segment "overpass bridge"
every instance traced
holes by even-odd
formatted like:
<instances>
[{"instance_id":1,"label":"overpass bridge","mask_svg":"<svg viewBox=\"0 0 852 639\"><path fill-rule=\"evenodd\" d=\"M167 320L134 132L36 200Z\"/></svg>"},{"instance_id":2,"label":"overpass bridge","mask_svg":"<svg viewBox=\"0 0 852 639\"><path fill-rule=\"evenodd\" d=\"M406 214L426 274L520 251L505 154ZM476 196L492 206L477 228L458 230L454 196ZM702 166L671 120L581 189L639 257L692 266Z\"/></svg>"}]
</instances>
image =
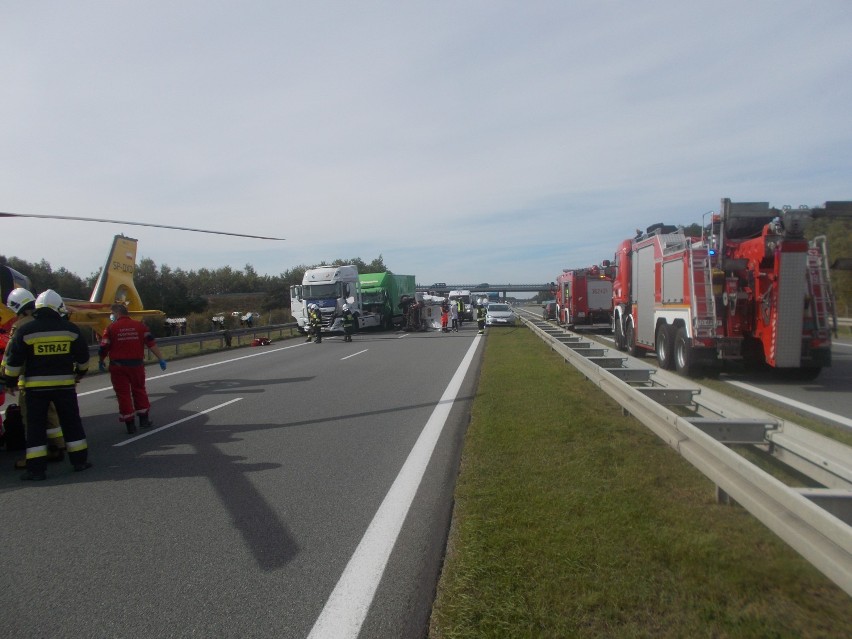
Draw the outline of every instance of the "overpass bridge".
<instances>
[{"instance_id":1,"label":"overpass bridge","mask_svg":"<svg viewBox=\"0 0 852 639\"><path fill-rule=\"evenodd\" d=\"M449 284L441 282L430 285L416 284L416 291L441 296L446 296L450 290L469 290L476 293L486 293L497 292L501 298L505 298L508 292L515 293L536 293L544 291L549 291L555 288L555 284L550 282L537 284L491 284L487 283L469 284Z\"/></svg>"}]
</instances>

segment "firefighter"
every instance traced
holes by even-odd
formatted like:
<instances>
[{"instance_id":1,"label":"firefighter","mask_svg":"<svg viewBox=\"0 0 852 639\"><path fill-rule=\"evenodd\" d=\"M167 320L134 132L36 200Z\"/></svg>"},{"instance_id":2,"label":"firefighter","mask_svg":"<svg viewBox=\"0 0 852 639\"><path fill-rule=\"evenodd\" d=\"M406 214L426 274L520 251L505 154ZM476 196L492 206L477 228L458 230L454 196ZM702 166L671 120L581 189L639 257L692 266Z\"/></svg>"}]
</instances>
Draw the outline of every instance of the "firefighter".
<instances>
[{"instance_id":1,"label":"firefighter","mask_svg":"<svg viewBox=\"0 0 852 639\"><path fill-rule=\"evenodd\" d=\"M149 417L150 405L145 383L144 355L146 346L158 359L161 370L166 371L167 364L161 353L151 332L145 324L130 317L125 304L116 304L111 307L114 320L103 333L98 352L100 370L106 373L105 357L110 356L109 372L112 385L118 401L119 421L125 424L128 434L136 433L136 417L138 414L140 427L148 427L152 425Z\"/></svg>"},{"instance_id":2,"label":"firefighter","mask_svg":"<svg viewBox=\"0 0 852 639\"><path fill-rule=\"evenodd\" d=\"M350 310L348 305L344 304L342 308L343 314L344 342L352 342L352 338L355 328L355 318Z\"/></svg>"},{"instance_id":3,"label":"firefighter","mask_svg":"<svg viewBox=\"0 0 852 639\"><path fill-rule=\"evenodd\" d=\"M485 330L486 316L487 311L485 306L481 304L477 305L477 312L478 334L484 334Z\"/></svg>"},{"instance_id":4,"label":"firefighter","mask_svg":"<svg viewBox=\"0 0 852 639\"><path fill-rule=\"evenodd\" d=\"M9 340L13 339L17 330L34 319L35 303L36 299L29 290L22 288L17 288L9 293L6 304L11 310L17 314L17 319L11 328L9 336ZM48 445L47 461L60 461L64 458L65 443L55 406L51 403L48 408L48 425L46 430ZM25 371L22 371L18 378L18 401L21 411L21 418L25 426L27 421L24 381ZM26 469L26 457L15 461L15 469ZM14 387L9 394L16 395Z\"/></svg>"},{"instance_id":5,"label":"firefighter","mask_svg":"<svg viewBox=\"0 0 852 639\"><path fill-rule=\"evenodd\" d=\"M321 332L322 326L322 318L321 313L317 304L312 304L309 311L309 321L310 329L315 339L315 343L321 343L322 336ZM310 335L307 341L311 341Z\"/></svg>"},{"instance_id":6,"label":"firefighter","mask_svg":"<svg viewBox=\"0 0 852 639\"><path fill-rule=\"evenodd\" d=\"M9 346L6 357L4 381L8 387L13 387L25 369L26 374L23 378L27 418L26 472L21 475L22 480L42 480L46 479L48 410L53 402L64 430L69 461L75 471L84 471L92 466L88 461L88 448L77 401L76 384L88 371L89 349L78 327L61 316L68 313L59 294L49 288L35 299L34 319L19 328Z\"/></svg>"}]
</instances>

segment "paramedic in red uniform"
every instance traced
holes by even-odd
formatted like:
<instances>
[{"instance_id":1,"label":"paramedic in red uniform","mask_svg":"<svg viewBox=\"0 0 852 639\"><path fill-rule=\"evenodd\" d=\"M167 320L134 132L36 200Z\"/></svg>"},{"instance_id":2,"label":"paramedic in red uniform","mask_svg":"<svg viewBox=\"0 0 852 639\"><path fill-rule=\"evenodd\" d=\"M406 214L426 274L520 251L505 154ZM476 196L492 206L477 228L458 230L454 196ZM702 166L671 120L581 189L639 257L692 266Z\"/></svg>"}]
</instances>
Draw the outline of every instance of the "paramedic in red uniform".
<instances>
[{"instance_id":1,"label":"paramedic in red uniform","mask_svg":"<svg viewBox=\"0 0 852 639\"><path fill-rule=\"evenodd\" d=\"M112 385L117 397L119 410L119 420L125 424L129 434L136 432L135 416L139 415L139 425L147 428L153 424L149 418L150 403L146 389L144 358L146 346L157 357L161 370L166 371L166 364L152 334L145 324L130 317L127 308L122 304L114 304L112 308L114 320L103 333L99 349L99 370L106 372L105 359L108 355L110 360L109 371Z\"/></svg>"}]
</instances>

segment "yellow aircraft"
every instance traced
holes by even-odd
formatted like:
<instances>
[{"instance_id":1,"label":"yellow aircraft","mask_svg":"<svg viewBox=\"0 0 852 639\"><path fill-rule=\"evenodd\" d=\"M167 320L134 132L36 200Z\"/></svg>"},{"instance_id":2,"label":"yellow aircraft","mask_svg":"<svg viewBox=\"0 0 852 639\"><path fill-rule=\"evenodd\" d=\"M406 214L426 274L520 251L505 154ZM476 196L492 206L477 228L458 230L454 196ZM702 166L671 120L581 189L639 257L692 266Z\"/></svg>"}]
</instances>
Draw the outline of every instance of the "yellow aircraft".
<instances>
[{"instance_id":1,"label":"yellow aircraft","mask_svg":"<svg viewBox=\"0 0 852 639\"><path fill-rule=\"evenodd\" d=\"M88 301L64 297L63 300L69 312L69 319L80 327L92 327L97 336L101 335L110 321L111 306L116 303L121 303L127 306L131 316L140 319L144 317L163 317L164 313L158 310L145 310L133 280L136 259L137 239L116 235L112 248ZM30 289L30 279L6 265L0 268L0 282L4 301L12 289L20 287ZM8 332L17 317L4 303L0 303L0 345L8 336Z\"/></svg>"},{"instance_id":2,"label":"yellow aircraft","mask_svg":"<svg viewBox=\"0 0 852 639\"><path fill-rule=\"evenodd\" d=\"M136 264L137 240L123 235L116 235L110 252L88 301L62 298L69 312L69 319L80 327L92 327L97 336L101 335L110 322L110 307L117 302L126 305L132 317L139 319L146 317L162 317L166 314L158 310L145 310L133 279ZM11 290L21 287L31 290L30 278L3 264L0 270L0 350L5 350L9 331L17 316L4 304ZM269 237L145 223L74 217L66 217L50 215L22 214L0 212L0 217L28 217L135 225L272 240L283 240L284 238Z\"/></svg>"}]
</instances>

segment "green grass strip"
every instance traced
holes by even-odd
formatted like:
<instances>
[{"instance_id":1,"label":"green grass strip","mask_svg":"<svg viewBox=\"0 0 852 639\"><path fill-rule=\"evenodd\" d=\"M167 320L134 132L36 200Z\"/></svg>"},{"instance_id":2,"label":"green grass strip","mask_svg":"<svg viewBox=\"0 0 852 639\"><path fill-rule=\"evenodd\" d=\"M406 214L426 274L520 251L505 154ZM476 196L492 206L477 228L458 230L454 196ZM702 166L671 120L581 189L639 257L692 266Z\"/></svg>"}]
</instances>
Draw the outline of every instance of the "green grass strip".
<instances>
[{"instance_id":1,"label":"green grass strip","mask_svg":"<svg viewBox=\"0 0 852 639\"><path fill-rule=\"evenodd\" d=\"M713 484L578 373L527 330L489 330L478 390L462 457L453 522L429 632L430 639L490 638L647 637L848 637L852 626L852 600L742 508L716 504Z\"/></svg>"}]
</instances>

